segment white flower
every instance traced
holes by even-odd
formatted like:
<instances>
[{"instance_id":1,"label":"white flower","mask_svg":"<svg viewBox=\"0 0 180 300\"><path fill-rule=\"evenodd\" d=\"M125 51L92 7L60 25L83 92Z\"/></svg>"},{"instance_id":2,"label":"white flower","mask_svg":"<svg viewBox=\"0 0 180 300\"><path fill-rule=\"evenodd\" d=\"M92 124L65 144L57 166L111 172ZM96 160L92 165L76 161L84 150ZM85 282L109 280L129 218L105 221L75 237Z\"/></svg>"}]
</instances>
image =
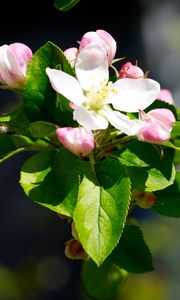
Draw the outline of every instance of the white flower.
<instances>
[{"instance_id":1,"label":"white flower","mask_svg":"<svg viewBox=\"0 0 180 300\"><path fill-rule=\"evenodd\" d=\"M112 124L114 127L124 132L128 135L134 135L139 132L143 125L143 121L139 120L132 120L126 115L112 109L109 104L111 104L115 109L126 112L137 112L146 108L155 100L160 91L160 86L155 80L141 78L136 80L126 78L118 80L114 83L108 82L109 76L107 54L101 44L96 41L91 43L83 49L81 51L77 58L77 61L75 67L77 79L69 75L62 71L48 68L47 67L46 72L54 89L65 97L75 105L74 114L74 118L77 122L88 130L106 129L108 127L108 123Z\"/></svg>"}]
</instances>

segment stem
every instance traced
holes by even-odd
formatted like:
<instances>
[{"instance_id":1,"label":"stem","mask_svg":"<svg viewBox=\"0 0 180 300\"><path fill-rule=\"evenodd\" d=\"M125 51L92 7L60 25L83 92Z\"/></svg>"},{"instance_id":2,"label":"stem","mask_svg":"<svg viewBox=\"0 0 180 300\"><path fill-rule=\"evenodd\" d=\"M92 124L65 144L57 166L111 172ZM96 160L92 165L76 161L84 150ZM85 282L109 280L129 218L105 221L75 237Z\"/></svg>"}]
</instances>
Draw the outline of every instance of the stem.
<instances>
[{"instance_id":1,"label":"stem","mask_svg":"<svg viewBox=\"0 0 180 300\"><path fill-rule=\"evenodd\" d=\"M99 183L96 173L94 166L95 162L94 154L92 151L89 155L89 158L92 170L94 176L96 181L95 184L99 185Z\"/></svg>"},{"instance_id":2,"label":"stem","mask_svg":"<svg viewBox=\"0 0 180 300\"><path fill-rule=\"evenodd\" d=\"M116 68L112 65L110 66L114 71L115 72L117 79L119 75L119 74Z\"/></svg>"},{"instance_id":3,"label":"stem","mask_svg":"<svg viewBox=\"0 0 180 300\"><path fill-rule=\"evenodd\" d=\"M105 145L99 147L99 149L104 149L109 147L118 145L119 144L123 144L123 143L131 140L135 138L134 136L124 136L126 137L122 137L112 141L106 144L103 144Z\"/></svg>"}]
</instances>

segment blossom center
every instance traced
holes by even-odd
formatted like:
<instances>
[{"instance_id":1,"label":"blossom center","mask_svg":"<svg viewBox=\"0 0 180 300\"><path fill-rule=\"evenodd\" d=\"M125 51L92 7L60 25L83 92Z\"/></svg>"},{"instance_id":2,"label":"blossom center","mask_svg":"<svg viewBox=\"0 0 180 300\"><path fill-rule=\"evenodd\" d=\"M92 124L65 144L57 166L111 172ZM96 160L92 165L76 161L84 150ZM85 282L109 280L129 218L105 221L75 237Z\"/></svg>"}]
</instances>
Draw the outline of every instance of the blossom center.
<instances>
[{"instance_id":1,"label":"blossom center","mask_svg":"<svg viewBox=\"0 0 180 300\"><path fill-rule=\"evenodd\" d=\"M94 87L90 90L92 91L87 92L86 97L87 97L87 101L86 106L88 109L88 110L92 110L97 111L101 110L106 103L106 99L108 99L111 93L112 94L116 94L117 92L113 86L111 81L106 85L103 83L101 83L101 87L98 91L96 87Z\"/></svg>"}]
</instances>

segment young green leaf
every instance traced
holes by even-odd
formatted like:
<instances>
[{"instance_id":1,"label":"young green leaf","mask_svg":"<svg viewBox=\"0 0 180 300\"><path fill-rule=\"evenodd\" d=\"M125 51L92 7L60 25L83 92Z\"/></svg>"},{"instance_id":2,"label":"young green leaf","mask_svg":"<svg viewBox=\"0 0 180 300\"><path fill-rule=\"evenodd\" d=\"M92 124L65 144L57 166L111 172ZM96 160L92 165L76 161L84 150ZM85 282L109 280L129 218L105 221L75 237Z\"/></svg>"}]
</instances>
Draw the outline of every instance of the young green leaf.
<instances>
[{"instance_id":1,"label":"young green leaf","mask_svg":"<svg viewBox=\"0 0 180 300\"><path fill-rule=\"evenodd\" d=\"M134 225L126 225L120 240L118 244L110 256L110 260L115 264L129 272L134 273L141 273L148 272L153 270L151 253L150 252L144 240L143 235L141 231L138 226Z\"/></svg>"},{"instance_id":2,"label":"young green leaf","mask_svg":"<svg viewBox=\"0 0 180 300\"><path fill-rule=\"evenodd\" d=\"M55 0L54 6L61 11L64 12L69 10L79 2L81 0Z\"/></svg>"},{"instance_id":3,"label":"young green leaf","mask_svg":"<svg viewBox=\"0 0 180 300\"><path fill-rule=\"evenodd\" d=\"M27 136L23 135L12 135L11 138L17 148L24 148L24 150L28 151L32 150L37 151L43 150L48 150L55 149L55 146L52 145L47 142L49 141L46 141L39 139L34 140Z\"/></svg>"},{"instance_id":4,"label":"young green leaf","mask_svg":"<svg viewBox=\"0 0 180 300\"><path fill-rule=\"evenodd\" d=\"M38 121L31 123L28 129L28 131L31 137L38 138L42 138L47 137L52 134L55 133L56 127L57 129L56 125L53 124L48 122L42 121Z\"/></svg>"},{"instance_id":5,"label":"young green leaf","mask_svg":"<svg viewBox=\"0 0 180 300\"><path fill-rule=\"evenodd\" d=\"M4 124L8 126L8 131L14 131L12 130L19 131L24 131L28 128L29 124L29 122L25 114L22 106L20 106L14 111L10 114L5 116L0 117L0 123Z\"/></svg>"},{"instance_id":6,"label":"young green leaf","mask_svg":"<svg viewBox=\"0 0 180 300\"><path fill-rule=\"evenodd\" d=\"M123 281L126 277L127 276L127 272L121 269L112 263L108 260L107 260L99 267L91 260L89 259L83 263L81 277L82 275L82 278L83 286L88 296L92 297L93 299L100 300L108 300L112 298L117 292L118 289Z\"/></svg>"},{"instance_id":7,"label":"young green leaf","mask_svg":"<svg viewBox=\"0 0 180 300\"><path fill-rule=\"evenodd\" d=\"M122 233L128 210L130 198L130 181L123 166L116 160L112 159L101 162L94 167L96 172L94 181L90 180L85 176L79 187L78 200L73 216L81 243L88 254L96 263L99 267L111 252L116 245Z\"/></svg>"},{"instance_id":8,"label":"young green leaf","mask_svg":"<svg viewBox=\"0 0 180 300\"><path fill-rule=\"evenodd\" d=\"M169 187L161 191L158 191L156 194L157 198L157 202L153 207L154 210L162 215L163 215L171 217L180 217L180 172L177 171L176 176L176 178L173 184Z\"/></svg>"},{"instance_id":9,"label":"young green leaf","mask_svg":"<svg viewBox=\"0 0 180 300\"><path fill-rule=\"evenodd\" d=\"M173 129L171 135L172 138L177 139L177 138L180 139L180 121L178 121L174 124Z\"/></svg>"},{"instance_id":10,"label":"young green leaf","mask_svg":"<svg viewBox=\"0 0 180 300\"><path fill-rule=\"evenodd\" d=\"M180 151L180 147L176 146L176 145L169 141L166 142L162 144L165 146L173 149L174 149L178 151Z\"/></svg>"},{"instance_id":11,"label":"young green leaf","mask_svg":"<svg viewBox=\"0 0 180 300\"><path fill-rule=\"evenodd\" d=\"M24 149L25 148L20 148L18 149L15 145L10 135L2 134L0 134L0 163L4 162L6 160L11 157L15 154L23 151Z\"/></svg>"}]
</instances>

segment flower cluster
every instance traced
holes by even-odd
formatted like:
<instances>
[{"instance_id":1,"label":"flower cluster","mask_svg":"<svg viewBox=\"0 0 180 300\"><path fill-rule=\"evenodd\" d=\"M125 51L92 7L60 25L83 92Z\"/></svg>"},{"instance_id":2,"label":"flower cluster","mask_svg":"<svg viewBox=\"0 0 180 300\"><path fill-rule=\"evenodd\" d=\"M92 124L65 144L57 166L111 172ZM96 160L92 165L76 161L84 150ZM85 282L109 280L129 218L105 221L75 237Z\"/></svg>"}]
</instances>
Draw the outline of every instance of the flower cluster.
<instances>
[{"instance_id":1,"label":"flower cluster","mask_svg":"<svg viewBox=\"0 0 180 300\"><path fill-rule=\"evenodd\" d=\"M22 104L14 111L0 116L0 147L0 162L21 151L34 151L39 152L24 163L21 173L20 183L29 198L70 219L72 226L72 239L66 242L65 251L66 256L73 259L85 259L90 258L99 266L110 256L109 265L119 266L127 271L139 273L152 270L151 258L138 227L130 223L131 212L136 205L144 209L154 209L165 215L180 216L179 210L174 213L175 207L179 205L176 199L172 207L172 212L164 198L172 192L175 198L180 197L177 191L179 177L176 173L174 165L179 163L179 158L176 154L179 149L179 134L178 109L176 109L172 94L169 90L160 87L158 82L148 77L148 72L144 72L140 67L129 62L125 62L117 68L116 64L122 63L122 59L116 59L116 40L104 29L85 33L76 47L72 47L64 51L49 41L33 55L29 47L20 43L0 46L0 87L10 89L22 95ZM130 258L123 261L119 253L130 246L134 240L135 235L144 254L145 260L139 268L139 261L131 267L128 261L135 261L136 257Z\"/></svg>"},{"instance_id":2,"label":"flower cluster","mask_svg":"<svg viewBox=\"0 0 180 300\"><path fill-rule=\"evenodd\" d=\"M111 66L116 53L116 42L112 36L107 32L103 30L98 30L95 32L88 32L83 35L78 48L73 47L63 51L71 65L75 70L76 78L60 70L47 68L46 71L48 77L54 90L68 99L73 110L73 118L83 127L71 128L62 128L57 130L57 135L62 144L71 151L79 155L86 156L94 147L93 135L91 131L106 129L109 125L130 136L136 135L140 140L156 143L162 143L169 140L173 124L175 123L175 118L173 114L170 110L161 108L152 110L147 113L143 112L147 108L157 99L173 104L173 99L171 93L166 89L160 89L159 83L146 77L141 69L130 62L124 63L119 71L118 79L113 83L109 77L109 66ZM32 52L26 45L19 43L8 45L0 46L0 81L2 85L6 85L12 88L20 88L24 86L28 64L32 56ZM131 119L126 113L135 113L139 113L139 119L135 118Z\"/></svg>"},{"instance_id":3,"label":"flower cluster","mask_svg":"<svg viewBox=\"0 0 180 300\"><path fill-rule=\"evenodd\" d=\"M98 30L95 32L89 32L84 35L80 42L79 49L75 48L69 48L64 52L71 64L75 68L76 78L70 76L63 71L47 68L46 72L50 80L52 87L59 93L66 97L71 103L74 110L74 119L89 132L89 137L90 141L89 152L93 149L91 140L92 138L91 130L97 130L106 129L109 123L114 127L128 135L136 135L141 140L156 143L162 143L169 140L172 127L175 121L175 117L171 111L167 109L156 109L146 113L142 112L157 99L173 104L173 100L168 90L160 89L159 83L151 79L146 78L143 71L138 67L129 62L125 63L121 68L119 72L119 79L113 83L109 78L108 68L113 62L116 52L116 42L110 34L102 30ZM60 140L70 151L74 152L77 150L72 150L72 142L74 139L74 149L76 149L76 133L69 136L61 130L61 135L58 136ZM139 112L139 119L130 119L130 117L122 112ZM87 141L88 132L85 137L81 137ZM71 129L71 132L77 132L77 129ZM79 154L79 146L76 153ZM71 141L69 146L69 139Z\"/></svg>"}]
</instances>

